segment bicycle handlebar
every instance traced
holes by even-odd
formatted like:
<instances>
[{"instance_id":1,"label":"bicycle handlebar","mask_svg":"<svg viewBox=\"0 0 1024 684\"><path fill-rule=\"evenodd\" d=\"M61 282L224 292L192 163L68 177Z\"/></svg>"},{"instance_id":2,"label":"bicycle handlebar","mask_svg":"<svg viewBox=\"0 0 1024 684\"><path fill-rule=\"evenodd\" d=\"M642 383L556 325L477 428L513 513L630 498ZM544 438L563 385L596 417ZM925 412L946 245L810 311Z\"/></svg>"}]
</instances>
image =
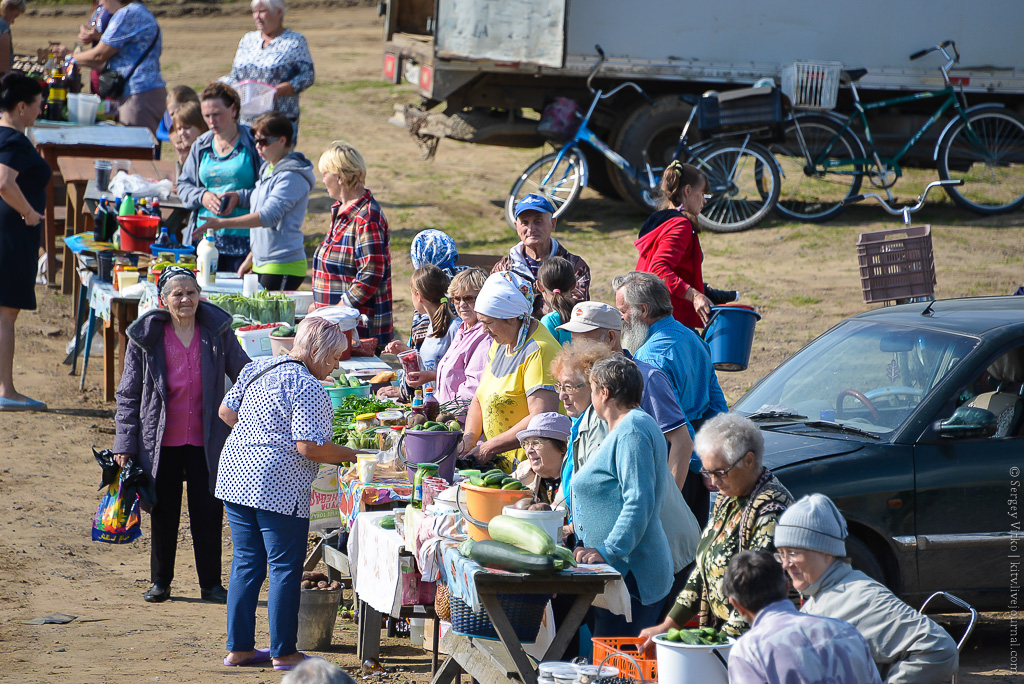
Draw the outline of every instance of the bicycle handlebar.
<instances>
[{"instance_id":1,"label":"bicycle handlebar","mask_svg":"<svg viewBox=\"0 0 1024 684\"><path fill-rule=\"evenodd\" d=\"M867 193L845 198L842 202L843 205L851 204L862 201L869 198L876 199L889 214L896 216L903 216L907 219L907 212L912 213L918 211L924 206L928 193L934 188L939 187L964 185L964 181L960 179L934 181L928 184L921 195L917 199L917 204L900 208L894 208L889 205L884 198L876 193Z\"/></svg>"},{"instance_id":2,"label":"bicycle handlebar","mask_svg":"<svg viewBox=\"0 0 1024 684\"><path fill-rule=\"evenodd\" d=\"M953 62L959 62L960 56L956 43L952 40L946 40L940 44L924 49L918 51L910 55L909 59L913 61L921 58L932 52L939 51L949 60L951 59L945 51L945 48L952 47L955 54L955 59L952 59Z\"/></svg>"},{"instance_id":3,"label":"bicycle handlebar","mask_svg":"<svg viewBox=\"0 0 1024 684\"><path fill-rule=\"evenodd\" d=\"M654 104L654 100L637 84L631 81L628 81L620 84L606 93L601 92L600 99L606 99L614 95L622 89L626 87L631 87L637 91L649 104ZM592 86L592 80L596 75L606 60L606 55L599 43L594 47L599 56L599 60L592 69L586 81L586 86L591 93L597 94L597 91Z\"/></svg>"},{"instance_id":4,"label":"bicycle handlebar","mask_svg":"<svg viewBox=\"0 0 1024 684\"><path fill-rule=\"evenodd\" d=\"M595 45L595 49L599 56L599 59L592 69L586 80L586 86L590 92L594 93L596 92L590 83L606 60L605 53L599 44Z\"/></svg>"}]
</instances>

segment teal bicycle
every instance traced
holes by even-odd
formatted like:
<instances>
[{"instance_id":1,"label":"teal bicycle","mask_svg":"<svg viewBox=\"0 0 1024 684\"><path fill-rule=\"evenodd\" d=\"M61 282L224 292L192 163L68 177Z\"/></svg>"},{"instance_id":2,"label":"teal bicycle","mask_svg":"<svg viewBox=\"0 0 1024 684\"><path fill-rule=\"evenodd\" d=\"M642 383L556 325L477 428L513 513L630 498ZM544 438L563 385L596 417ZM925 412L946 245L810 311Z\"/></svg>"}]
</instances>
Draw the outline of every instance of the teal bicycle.
<instances>
[{"instance_id":1,"label":"teal bicycle","mask_svg":"<svg viewBox=\"0 0 1024 684\"><path fill-rule=\"evenodd\" d=\"M998 214L1013 211L1024 205L1024 121L1013 112L998 104L984 104L968 107L961 89L959 93L949 79L949 71L961 57L954 41L947 41L909 56L912 61L938 51L947 61L940 69L945 85L944 89L862 104L855 83L867 73L866 68L841 71L841 82L851 87L855 111L845 119L832 113L798 112L785 121L783 138L769 147L783 169L783 179L776 211L786 218L814 222L827 221L842 212L845 200L858 194L865 175L874 186L885 190L889 203L895 199L890 189L903 174L900 162L912 147L949 112L953 113L938 137L932 156L941 180L963 180L961 184L942 184L955 204L980 214ZM936 111L893 157L883 157L876 151L866 112L932 98L941 100ZM868 151L851 128L855 121L862 122Z\"/></svg>"}]
</instances>

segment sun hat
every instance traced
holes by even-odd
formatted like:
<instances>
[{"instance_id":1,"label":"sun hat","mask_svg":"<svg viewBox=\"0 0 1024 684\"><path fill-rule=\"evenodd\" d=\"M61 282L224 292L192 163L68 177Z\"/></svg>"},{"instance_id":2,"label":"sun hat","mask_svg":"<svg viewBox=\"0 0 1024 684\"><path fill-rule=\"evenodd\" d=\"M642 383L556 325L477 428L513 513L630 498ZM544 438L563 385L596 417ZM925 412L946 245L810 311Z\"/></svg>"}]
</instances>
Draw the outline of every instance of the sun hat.
<instances>
[{"instance_id":1,"label":"sun hat","mask_svg":"<svg viewBox=\"0 0 1024 684\"><path fill-rule=\"evenodd\" d=\"M535 415L530 421L527 428L517 433L516 437L521 442L525 439L532 437L541 437L568 442L572 425L572 420L566 416L555 412L548 412Z\"/></svg>"},{"instance_id":2,"label":"sun hat","mask_svg":"<svg viewBox=\"0 0 1024 684\"><path fill-rule=\"evenodd\" d=\"M803 497L789 507L780 517L777 523L774 540L776 548L795 548L816 551L838 557L846 557L845 539L848 533L845 519L831 500L822 494L811 494Z\"/></svg>"},{"instance_id":3,"label":"sun hat","mask_svg":"<svg viewBox=\"0 0 1024 684\"><path fill-rule=\"evenodd\" d=\"M620 331L622 326L621 314L617 309L605 303L594 301L584 301L576 304L571 312L570 320L560 325L556 329L571 332L584 333L599 329L606 329Z\"/></svg>"},{"instance_id":4,"label":"sun hat","mask_svg":"<svg viewBox=\"0 0 1024 684\"><path fill-rule=\"evenodd\" d=\"M539 194L528 194L517 203L514 210L514 216L518 217L522 212L530 210L554 214L555 210L551 202Z\"/></svg>"}]
</instances>

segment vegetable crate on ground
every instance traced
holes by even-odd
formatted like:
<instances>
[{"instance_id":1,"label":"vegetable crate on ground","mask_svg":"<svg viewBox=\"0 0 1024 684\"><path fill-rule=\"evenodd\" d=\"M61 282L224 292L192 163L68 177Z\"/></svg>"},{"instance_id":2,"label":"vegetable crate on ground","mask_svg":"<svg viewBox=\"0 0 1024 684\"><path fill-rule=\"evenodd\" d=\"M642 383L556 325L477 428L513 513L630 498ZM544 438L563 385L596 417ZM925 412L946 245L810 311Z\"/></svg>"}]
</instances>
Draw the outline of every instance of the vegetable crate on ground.
<instances>
[{"instance_id":1,"label":"vegetable crate on ground","mask_svg":"<svg viewBox=\"0 0 1024 684\"><path fill-rule=\"evenodd\" d=\"M601 663L617 668L621 676L640 681L656 682L658 678L657 663L653 648L646 654L640 654L639 649L646 639L635 637L593 637L592 641L593 645L593 661L596 665Z\"/></svg>"}]
</instances>

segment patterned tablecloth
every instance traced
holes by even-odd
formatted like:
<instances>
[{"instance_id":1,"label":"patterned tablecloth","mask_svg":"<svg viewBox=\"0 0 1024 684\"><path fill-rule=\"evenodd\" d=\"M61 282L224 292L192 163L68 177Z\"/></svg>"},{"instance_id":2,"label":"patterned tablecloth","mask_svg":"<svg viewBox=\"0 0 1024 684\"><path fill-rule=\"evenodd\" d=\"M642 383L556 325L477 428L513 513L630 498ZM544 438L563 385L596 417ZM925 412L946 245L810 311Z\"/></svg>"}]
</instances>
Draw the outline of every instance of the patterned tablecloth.
<instances>
[{"instance_id":1,"label":"patterned tablecloth","mask_svg":"<svg viewBox=\"0 0 1024 684\"><path fill-rule=\"evenodd\" d=\"M456 544L450 543L443 552L442 579L452 595L459 598L472 608L475 613L483 610L476 587L475 576L484 573L503 575L515 574L501 570L486 568L460 554ZM629 596L624 582L618 572L608 564L592 564L566 569L554 576L571 574L608 575L604 593L599 596L594 605L604 607L616 614L629 616Z\"/></svg>"},{"instance_id":2,"label":"patterned tablecloth","mask_svg":"<svg viewBox=\"0 0 1024 684\"><path fill-rule=\"evenodd\" d=\"M366 505L386 504L392 502L408 502L412 492L412 486L406 479L364 483L360 481L344 481L339 478L339 505L343 529L353 531L357 515L364 512Z\"/></svg>"}]
</instances>

